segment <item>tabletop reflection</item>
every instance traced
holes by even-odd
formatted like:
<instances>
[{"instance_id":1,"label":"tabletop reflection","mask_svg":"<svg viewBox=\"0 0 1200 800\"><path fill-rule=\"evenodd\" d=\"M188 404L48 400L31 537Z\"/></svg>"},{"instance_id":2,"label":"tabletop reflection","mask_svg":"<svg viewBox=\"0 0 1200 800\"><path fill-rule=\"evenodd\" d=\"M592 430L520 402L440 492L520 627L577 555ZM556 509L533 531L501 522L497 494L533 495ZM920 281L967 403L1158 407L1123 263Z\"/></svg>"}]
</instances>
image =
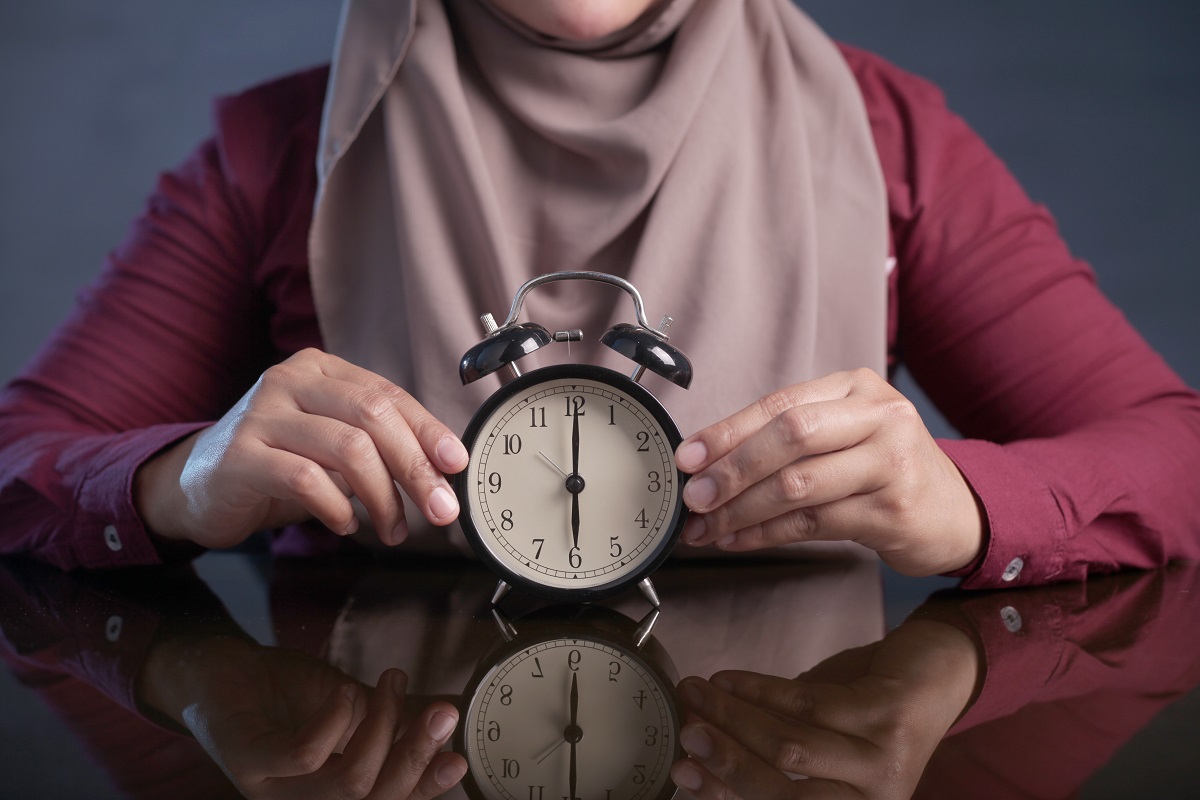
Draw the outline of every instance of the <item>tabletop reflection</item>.
<instances>
[{"instance_id":1,"label":"tabletop reflection","mask_svg":"<svg viewBox=\"0 0 1200 800\"><path fill-rule=\"evenodd\" d=\"M472 771L446 797L661 798L679 796L760 798L822 796L833 790L869 797L1070 796L1158 711L1200 683L1200 605L1194 602L1200 569L1194 564L1040 589L989 593L939 592L884 637L879 574L871 563L692 565L667 568L656 578L664 603L658 615L636 594L596 608L547 609L525 598L508 598L497 614L488 603L493 581L487 573L459 564L423 561L408 567L367 563L252 562L227 554L201 579L192 568L77 575L22 561L0 560L0 652L14 675L56 712L125 797L321 797L425 791L437 770ZM262 607L243 604L247 562L260 564ZM453 749L429 736L440 716L461 717ZM399 741L429 749L429 770L413 774ZM271 636L254 639L239 622L259 613ZM242 571L222 573L237 558Z\"/></svg>"}]
</instances>

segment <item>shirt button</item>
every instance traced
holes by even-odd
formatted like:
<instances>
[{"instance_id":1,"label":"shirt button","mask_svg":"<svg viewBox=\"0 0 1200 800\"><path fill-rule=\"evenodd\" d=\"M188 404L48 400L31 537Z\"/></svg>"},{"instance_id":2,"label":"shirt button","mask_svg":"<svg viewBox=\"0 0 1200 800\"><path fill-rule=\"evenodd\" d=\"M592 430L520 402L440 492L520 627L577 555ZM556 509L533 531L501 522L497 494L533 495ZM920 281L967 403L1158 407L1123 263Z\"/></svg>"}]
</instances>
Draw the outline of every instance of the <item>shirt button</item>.
<instances>
[{"instance_id":1,"label":"shirt button","mask_svg":"<svg viewBox=\"0 0 1200 800\"><path fill-rule=\"evenodd\" d=\"M1008 565L1002 574L1001 579L1006 582L1010 582L1016 579L1020 574L1024 566L1024 562L1022 558L1016 556Z\"/></svg>"},{"instance_id":2,"label":"shirt button","mask_svg":"<svg viewBox=\"0 0 1200 800\"><path fill-rule=\"evenodd\" d=\"M106 544L110 550L116 552L122 550L123 546L115 526L110 524L104 528L104 536Z\"/></svg>"},{"instance_id":3,"label":"shirt button","mask_svg":"<svg viewBox=\"0 0 1200 800\"><path fill-rule=\"evenodd\" d=\"M123 618L115 615L109 618L106 624L105 631L106 639L110 642L115 643L119 639L123 626Z\"/></svg>"},{"instance_id":4,"label":"shirt button","mask_svg":"<svg viewBox=\"0 0 1200 800\"><path fill-rule=\"evenodd\" d=\"M1011 606L1006 606L1000 610L1001 618L1007 630L1011 633L1015 633L1019 632L1022 626L1022 620L1016 609Z\"/></svg>"}]
</instances>

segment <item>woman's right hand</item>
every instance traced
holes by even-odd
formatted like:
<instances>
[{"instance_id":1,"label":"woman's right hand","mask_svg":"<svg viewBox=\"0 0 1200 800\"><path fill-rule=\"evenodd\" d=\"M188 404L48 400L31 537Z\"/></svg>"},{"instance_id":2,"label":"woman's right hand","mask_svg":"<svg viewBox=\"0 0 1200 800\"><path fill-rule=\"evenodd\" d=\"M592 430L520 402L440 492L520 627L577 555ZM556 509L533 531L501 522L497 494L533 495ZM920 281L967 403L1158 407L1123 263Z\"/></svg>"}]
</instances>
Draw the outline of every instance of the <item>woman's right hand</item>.
<instances>
[{"instance_id":1,"label":"woman's right hand","mask_svg":"<svg viewBox=\"0 0 1200 800\"><path fill-rule=\"evenodd\" d=\"M134 497L140 515L150 529L167 538L189 540L210 548L234 546L256 531L314 518L342 536L356 532L358 523L348 496L356 496L367 510L382 542L391 546L405 540L408 530L397 483L434 525L447 525L457 517L460 508L445 476L464 469L469 458L460 440L410 395L382 377L319 350L307 349L268 369L238 403L217 422L146 462L135 476Z\"/></svg>"}]
</instances>

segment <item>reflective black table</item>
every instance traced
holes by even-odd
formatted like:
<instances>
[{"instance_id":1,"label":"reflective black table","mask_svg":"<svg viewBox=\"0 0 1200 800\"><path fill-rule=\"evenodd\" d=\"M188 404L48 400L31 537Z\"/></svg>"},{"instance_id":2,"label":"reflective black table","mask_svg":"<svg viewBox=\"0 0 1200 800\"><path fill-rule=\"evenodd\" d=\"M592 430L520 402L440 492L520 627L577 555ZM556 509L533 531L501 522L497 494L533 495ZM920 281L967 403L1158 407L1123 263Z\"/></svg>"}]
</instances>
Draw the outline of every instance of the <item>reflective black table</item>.
<instances>
[{"instance_id":1,"label":"reflective black table","mask_svg":"<svg viewBox=\"0 0 1200 800\"><path fill-rule=\"evenodd\" d=\"M943 588L948 582L899 580L868 561L670 565L655 577L663 607L654 611L637 592L594 607L549 607L514 592L495 609L488 603L495 580L476 566L447 561L289 560L249 554L209 553L187 567L73 575L24 560L0 560L0 653L9 668L0 679L0 796L7 798L238 797L214 757L245 771L271 771L274 729L298 728L339 687L355 680L368 695L385 669L400 668L408 675L408 707L414 715L431 699L449 700L462 710L456 747L469 753L473 777L446 797L566 798L571 763L582 800L676 797L668 770L680 751L680 723L702 719L711 741L733 754L745 798L801 796L799 776L851 782L876 797L1198 797L1200 785L1200 566L1184 564L1064 586L970 594ZM157 707L149 686L184 699L191 718Z\"/></svg>"}]
</instances>

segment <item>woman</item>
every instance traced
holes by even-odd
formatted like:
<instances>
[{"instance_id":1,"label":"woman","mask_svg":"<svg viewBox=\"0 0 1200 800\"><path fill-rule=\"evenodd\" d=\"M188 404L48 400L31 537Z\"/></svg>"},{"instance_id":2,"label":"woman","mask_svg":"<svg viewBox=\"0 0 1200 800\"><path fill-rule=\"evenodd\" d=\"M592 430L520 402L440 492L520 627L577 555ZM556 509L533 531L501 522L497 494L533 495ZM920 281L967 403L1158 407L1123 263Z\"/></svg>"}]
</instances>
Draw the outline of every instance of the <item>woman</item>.
<instances>
[{"instance_id":1,"label":"woman","mask_svg":"<svg viewBox=\"0 0 1200 800\"><path fill-rule=\"evenodd\" d=\"M522 280L545 271L587 268L622 274L680 320L671 333L698 366L698 382L686 396L655 385L689 436L677 453L693 514L683 540L733 553L817 540L857 542L906 574L957 574L971 587L1033 584L1200 553L1185 524L1200 508L1183 486L1200 465L1200 402L1123 321L1001 165L926 85L868 54L833 45L786 0L603 0L579 4L553 0L348 3L334 69L293 76L222 103L215 137L161 183L149 209L70 320L0 400L0 505L31 520L28 534L2 544L69 568L148 563L238 543L252 532L314 518L339 536L360 528L349 495L359 499L380 542L440 551L456 546L441 531L460 511L444 477L466 466L457 432L490 387L458 388L452 365L477 337L470 320L503 307ZM620 316L615 299L561 290L527 305L530 319L598 332ZM934 442L910 404L880 377L901 358L967 440ZM281 553L332 547L334 536L293 529L275 539ZM754 335L732 347L724 326L750 324Z\"/></svg>"}]
</instances>

